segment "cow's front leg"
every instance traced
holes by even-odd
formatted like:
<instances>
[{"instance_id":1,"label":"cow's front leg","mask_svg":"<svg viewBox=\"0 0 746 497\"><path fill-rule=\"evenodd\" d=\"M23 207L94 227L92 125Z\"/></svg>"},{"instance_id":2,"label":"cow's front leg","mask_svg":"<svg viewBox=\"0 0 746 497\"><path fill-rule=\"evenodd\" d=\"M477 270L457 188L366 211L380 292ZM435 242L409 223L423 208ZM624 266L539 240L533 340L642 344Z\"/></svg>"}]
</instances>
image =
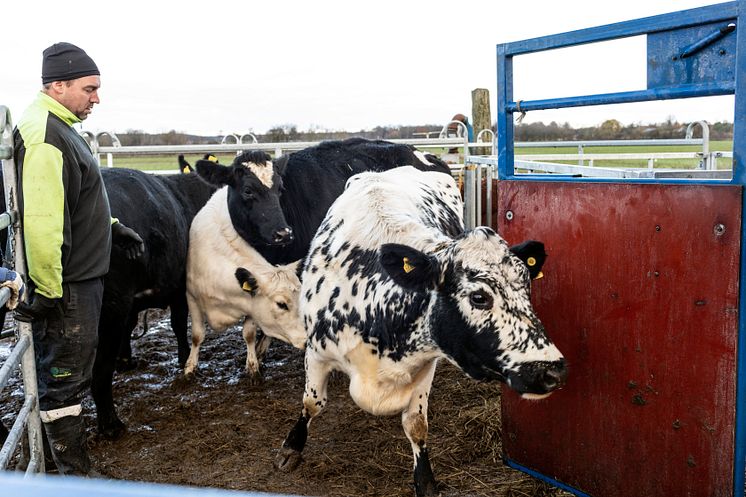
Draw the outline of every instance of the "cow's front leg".
<instances>
[{"instance_id":1,"label":"cow's front leg","mask_svg":"<svg viewBox=\"0 0 746 497\"><path fill-rule=\"evenodd\" d=\"M245 372L249 375L250 383L255 384L261 383L262 379L262 374L260 370L260 366L257 355L257 327L255 322L250 317L246 317L243 324L242 333L247 349L247 354L245 366Z\"/></svg>"},{"instance_id":2,"label":"cow's front leg","mask_svg":"<svg viewBox=\"0 0 746 497\"><path fill-rule=\"evenodd\" d=\"M435 359L417 375L408 408L402 414L402 424L406 435L410 442L412 448L414 461L414 484L417 497L433 496L437 495L436 483L431 469L426 442L428 430L427 412L428 408L428 398L436 367L436 362Z\"/></svg>"},{"instance_id":3,"label":"cow's front leg","mask_svg":"<svg viewBox=\"0 0 746 497\"><path fill-rule=\"evenodd\" d=\"M311 348L306 348L305 360L306 381L303 399L303 407L301 415L284 441L275 459L275 467L285 472L289 472L295 469L302 459L301 453L306 443L308 432L308 428L312 419L321 413L327 403L327 384L331 368L328 363L320 359Z\"/></svg>"}]
</instances>

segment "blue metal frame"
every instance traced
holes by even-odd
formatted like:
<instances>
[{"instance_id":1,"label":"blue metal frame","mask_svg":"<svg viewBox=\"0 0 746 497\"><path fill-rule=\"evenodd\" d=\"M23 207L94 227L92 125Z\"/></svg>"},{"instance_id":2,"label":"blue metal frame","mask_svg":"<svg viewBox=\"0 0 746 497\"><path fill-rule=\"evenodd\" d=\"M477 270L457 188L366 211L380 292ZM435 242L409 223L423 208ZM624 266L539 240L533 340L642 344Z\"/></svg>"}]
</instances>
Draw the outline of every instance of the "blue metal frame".
<instances>
[{"instance_id":1,"label":"blue metal frame","mask_svg":"<svg viewBox=\"0 0 746 497\"><path fill-rule=\"evenodd\" d=\"M497 45L497 134L498 180L676 184L715 184L746 185L746 68L746 29L736 29L735 81L723 81L701 84L681 84L635 91L518 102L513 100L513 56L603 41L693 27L716 22L746 20L746 0L738 0L725 3L526 40ZM646 180L636 179L581 178L540 174L514 174L514 112L667 99L735 94L733 153L733 172L731 180L661 179ZM746 205L745 194L742 209L738 337L736 392L734 476L734 497L744 497L746 461L746 270ZM508 459L507 464L581 496L585 494L528 469Z\"/></svg>"}]
</instances>

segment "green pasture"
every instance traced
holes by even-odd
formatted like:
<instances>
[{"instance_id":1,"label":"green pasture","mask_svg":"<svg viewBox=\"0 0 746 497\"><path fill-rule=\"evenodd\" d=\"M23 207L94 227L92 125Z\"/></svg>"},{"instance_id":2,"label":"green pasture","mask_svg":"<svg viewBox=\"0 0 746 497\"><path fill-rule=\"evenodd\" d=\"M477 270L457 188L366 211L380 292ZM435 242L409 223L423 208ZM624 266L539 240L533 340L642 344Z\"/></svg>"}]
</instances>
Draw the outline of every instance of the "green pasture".
<instances>
[{"instance_id":1,"label":"green pasture","mask_svg":"<svg viewBox=\"0 0 746 497\"><path fill-rule=\"evenodd\" d=\"M679 152L698 152L702 150L700 146L674 146L618 146L584 147L583 154L593 154L656 153ZM577 154L577 148L569 147L542 147L538 148L517 148L515 152L518 155L572 154ZM613 167L644 168L648 167L647 159L633 160L598 160L594 160L594 166L601 167ZM656 159L655 168L694 168L699 164L699 159ZM732 151L732 141L710 141L710 152L720 151L725 152ZM718 169L731 169L730 158L720 158L718 162ZM555 161L559 163L577 164L577 161Z\"/></svg>"},{"instance_id":2,"label":"green pasture","mask_svg":"<svg viewBox=\"0 0 746 497\"><path fill-rule=\"evenodd\" d=\"M172 154L155 154L151 155L139 154L117 154L113 156L113 166L118 167L148 170L178 170L177 153ZM702 147L692 146L606 146L602 147L584 147L584 154L616 153L695 152L700 151ZM567 147L543 147L539 148L516 148L516 155L571 154L577 153L577 148ZM594 160L594 166L603 167L631 167L642 168L647 167L647 160ZM666 168L695 168L698 163L698 159L658 159L655 167ZM732 141L710 141L710 151L732 151ZM218 155L219 162L226 165L232 162L234 154L228 153ZM193 165L205 154L185 154L185 159ZM719 159L718 169L730 169L730 159ZM436 149L426 149L427 152L438 154L447 151ZM106 154L101 154L101 162L103 166L107 165ZM556 161L573 164L578 161Z\"/></svg>"}]
</instances>

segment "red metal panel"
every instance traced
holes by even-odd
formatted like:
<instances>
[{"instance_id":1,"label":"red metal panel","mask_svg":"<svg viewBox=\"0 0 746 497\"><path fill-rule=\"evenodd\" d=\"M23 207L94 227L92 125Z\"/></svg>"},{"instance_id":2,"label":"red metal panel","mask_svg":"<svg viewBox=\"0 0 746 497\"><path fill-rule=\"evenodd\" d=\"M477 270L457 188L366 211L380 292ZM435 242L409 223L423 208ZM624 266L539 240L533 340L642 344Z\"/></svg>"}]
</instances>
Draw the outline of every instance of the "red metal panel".
<instances>
[{"instance_id":1,"label":"red metal panel","mask_svg":"<svg viewBox=\"0 0 746 497\"><path fill-rule=\"evenodd\" d=\"M534 182L503 181L498 184L497 229L511 244L530 238L544 241L549 256L544 267L545 278L534 281L532 292L537 312L548 332L569 362L568 386L547 399L535 402L523 400L507 388L503 389L503 443L506 458L596 497L730 496L733 492L736 351L741 210L741 187L731 186Z\"/></svg>"}]
</instances>

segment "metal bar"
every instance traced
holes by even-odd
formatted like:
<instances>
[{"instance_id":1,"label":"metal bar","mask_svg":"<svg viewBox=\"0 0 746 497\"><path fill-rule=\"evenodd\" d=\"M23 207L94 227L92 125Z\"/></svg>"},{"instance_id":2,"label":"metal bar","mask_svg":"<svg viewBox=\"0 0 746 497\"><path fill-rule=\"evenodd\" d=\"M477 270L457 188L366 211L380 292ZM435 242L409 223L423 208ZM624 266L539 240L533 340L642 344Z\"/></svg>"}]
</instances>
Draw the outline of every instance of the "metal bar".
<instances>
[{"instance_id":1,"label":"metal bar","mask_svg":"<svg viewBox=\"0 0 746 497\"><path fill-rule=\"evenodd\" d=\"M180 153L235 152L241 150L264 150L273 152L277 149L288 150L298 150L317 145L321 142L298 142L264 143L220 144L174 145L130 146L100 146L98 149L100 153L111 153L116 155L125 154L160 154ZM469 142L461 138L438 138L434 139L397 139L387 140L393 143L412 145L423 148L438 148L446 146L457 147L462 147Z\"/></svg>"},{"instance_id":2,"label":"metal bar","mask_svg":"<svg viewBox=\"0 0 746 497\"><path fill-rule=\"evenodd\" d=\"M660 159L702 159L702 152L663 152L661 153L596 153L579 155L575 154L535 154L515 155L516 160L522 159L525 160L562 160L573 161L582 157L583 160L637 160Z\"/></svg>"},{"instance_id":3,"label":"metal bar","mask_svg":"<svg viewBox=\"0 0 746 497\"><path fill-rule=\"evenodd\" d=\"M7 211L0 214L0 230L5 229L14 224L16 220L17 216L16 211Z\"/></svg>"},{"instance_id":4,"label":"metal bar","mask_svg":"<svg viewBox=\"0 0 746 497\"><path fill-rule=\"evenodd\" d=\"M27 336L22 336L14 347L6 360L0 369L0 389L5 387L10 376L12 374L13 370L21 361L23 353L28 349L31 344L31 339Z\"/></svg>"},{"instance_id":5,"label":"metal bar","mask_svg":"<svg viewBox=\"0 0 746 497\"><path fill-rule=\"evenodd\" d=\"M705 141L701 138L693 138L689 139L651 139L629 140L598 140L576 141L548 141L526 142L514 142L514 148L537 148L560 147L576 147L580 146L587 147L626 146L701 146ZM523 102L521 106L523 109Z\"/></svg>"},{"instance_id":6,"label":"metal bar","mask_svg":"<svg viewBox=\"0 0 746 497\"><path fill-rule=\"evenodd\" d=\"M496 125L497 133L498 178L514 175L514 126L512 113L507 111L507 103L513 101L513 59L505 54L505 47L498 44L497 51L497 106L498 116Z\"/></svg>"},{"instance_id":7,"label":"metal bar","mask_svg":"<svg viewBox=\"0 0 746 497\"><path fill-rule=\"evenodd\" d=\"M738 7L737 2L728 2L709 6L670 13L578 30L499 45L506 56L511 56L596 42L624 38L708 23L735 19L738 15Z\"/></svg>"},{"instance_id":8,"label":"metal bar","mask_svg":"<svg viewBox=\"0 0 746 497\"><path fill-rule=\"evenodd\" d=\"M10 299L11 293L10 289L6 287L2 287L1 289L0 287L0 306L4 306L8 301Z\"/></svg>"},{"instance_id":9,"label":"metal bar","mask_svg":"<svg viewBox=\"0 0 746 497\"><path fill-rule=\"evenodd\" d=\"M687 58L694 54L730 33L736 30L736 23L729 23L729 24L721 28L700 40L684 48L679 56L682 59Z\"/></svg>"},{"instance_id":10,"label":"metal bar","mask_svg":"<svg viewBox=\"0 0 746 497\"><path fill-rule=\"evenodd\" d=\"M742 214L739 289L739 303L736 372L736 404L734 441L735 449L733 471L734 497L743 497L746 483L744 472L746 465L746 234L746 195L743 195ZM736 66L734 70L736 86L734 112L732 180L733 184L746 185L746 122L746 29L736 29ZM739 0L738 5L742 20L746 13L746 0Z\"/></svg>"},{"instance_id":11,"label":"metal bar","mask_svg":"<svg viewBox=\"0 0 746 497\"><path fill-rule=\"evenodd\" d=\"M10 431L8 437L0 450L0 469L6 469L11 456L18 444L28 421L29 415L32 410L36 400L34 395L27 394L22 407L18 414Z\"/></svg>"},{"instance_id":12,"label":"metal bar","mask_svg":"<svg viewBox=\"0 0 746 497\"><path fill-rule=\"evenodd\" d=\"M517 102L509 101L506 106L506 112L511 113L518 111L523 112L538 110L567 108L572 107L602 105L685 98L724 95L732 94L736 91L734 82L715 82L709 83L685 85L670 87L622 92L557 98L527 101L520 101L520 110Z\"/></svg>"}]
</instances>

